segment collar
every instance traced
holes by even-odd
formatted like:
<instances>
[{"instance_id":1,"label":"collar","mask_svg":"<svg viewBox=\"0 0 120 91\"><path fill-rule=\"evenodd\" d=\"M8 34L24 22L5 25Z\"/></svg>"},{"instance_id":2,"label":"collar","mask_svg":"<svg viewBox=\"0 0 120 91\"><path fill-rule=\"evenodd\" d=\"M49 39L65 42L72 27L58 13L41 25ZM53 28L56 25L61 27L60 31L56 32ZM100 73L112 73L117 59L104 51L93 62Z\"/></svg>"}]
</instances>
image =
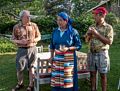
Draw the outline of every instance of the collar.
<instances>
[{"instance_id":1,"label":"collar","mask_svg":"<svg viewBox=\"0 0 120 91\"><path fill-rule=\"evenodd\" d=\"M105 22L101 25L106 26L107 23Z\"/></svg>"},{"instance_id":2,"label":"collar","mask_svg":"<svg viewBox=\"0 0 120 91\"><path fill-rule=\"evenodd\" d=\"M104 24L103 22L101 26L106 26L107 23L105 21ZM97 27L101 27L99 26L96 24Z\"/></svg>"},{"instance_id":3,"label":"collar","mask_svg":"<svg viewBox=\"0 0 120 91\"><path fill-rule=\"evenodd\" d=\"M21 21L19 24L21 26L31 26L32 24L32 22L27 23L27 25L23 25Z\"/></svg>"},{"instance_id":4,"label":"collar","mask_svg":"<svg viewBox=\"0 0 120 91\"><path fill-rule=\"evenodd\" d=\"M64 32L68 30L66 29L63 31L59 28L61 27L58 27L58 30L61 32Z\"/></svg>"}]
</instances>

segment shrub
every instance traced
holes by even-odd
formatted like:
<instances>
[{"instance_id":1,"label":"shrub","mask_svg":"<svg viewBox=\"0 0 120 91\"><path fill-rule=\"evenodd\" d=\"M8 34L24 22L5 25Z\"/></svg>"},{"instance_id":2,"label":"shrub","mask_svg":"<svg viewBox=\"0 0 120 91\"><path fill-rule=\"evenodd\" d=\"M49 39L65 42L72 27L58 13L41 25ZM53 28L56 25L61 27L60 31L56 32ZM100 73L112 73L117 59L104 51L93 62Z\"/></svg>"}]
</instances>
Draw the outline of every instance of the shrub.
<instances>
[{"instance_id":1,"label":"shrub","mask_svg":"<svg viewBox=\"0 0 120 91\"><path fill-rule=\"evenodd\" d=\"M117 44L115 43L120 44L120 40L119 42L120 36L120 21L118 17L116 17L116 15L114 13L110 12L106 17L106 19L107 23L111 24L113 28L114 34L114 43Z\"/></svg>"},{"instance_id":2,"label":"shrub","mask_svg":"<svg viewBox=\"0 0 120 91\"><path fill-rule=\"evenodd\" d=\"M81 37L83 37L83 36L86 32L87 31L89 26L92 24L93 24L93 19L91 14L87 14L89 15L82 15L78 17L74 18L73 28L74 26L78 31Z\"/></svg>"},{"instance_id":3,"label":"shrub","mask_svg":"<svg viewBox=\"0 0 120 91\"><path fill-rule=\"evenodd\" d=\"M36 23L37 23L38 26L41 33L42 34L46 34L51 33L54 28L58 26L57 25L55 21L55 18L50 16L49 17L45 16L47 17L38 18L32 21Z\"/></svg>"},{"instance_id":4,"label":"shrub","mask_svg":"<svg viewBox=\"0 0 120 91\"><path fill-rule=\"evenodd\" d=\"M83 36L87 30L89 26L93 23L92 15L90 14L86 15L87 16L82 15L78 17L73 17L73 27L79 31L77 32L79 32L81 37L83 37ZM33 20L35 22L36 22L39 27L40 31L42 34L46 34L51 33L53 29L57 27L57 25L56 21L54 17L44 17L42 18L41 18Z\"/></svg>"},{"instance_id":5,"label":"shrub","mask_svg":"<svg viewBox=\"0 0 120 91\"><path fill-rule=\"evenodd\" d=\"M119 44L120 44L120 23L118 23L113 26L114 34L114 43Z\"/></svg>"},{"instance_id":6,"label":"shrub","mask_svg":"<svg viewBox=\"0 0 120 91\"><path fill-rule=\"evenodd\" d=\"M107 23L108 23L114 26L114 25L118 23L118 19L114 13L110 12L106 17L106 19Z\"/></svg>"},{"instance_id":7,"label":"shrub","mask_svg":"<svg viewBox=\"0 0 120 91\"><path fill-rule=\"evenodd\" d=\"M11 52L15 52L17 48L16 47L10 40L6 38L0 37L0 53Z\"/></svg>"}]
</instances>

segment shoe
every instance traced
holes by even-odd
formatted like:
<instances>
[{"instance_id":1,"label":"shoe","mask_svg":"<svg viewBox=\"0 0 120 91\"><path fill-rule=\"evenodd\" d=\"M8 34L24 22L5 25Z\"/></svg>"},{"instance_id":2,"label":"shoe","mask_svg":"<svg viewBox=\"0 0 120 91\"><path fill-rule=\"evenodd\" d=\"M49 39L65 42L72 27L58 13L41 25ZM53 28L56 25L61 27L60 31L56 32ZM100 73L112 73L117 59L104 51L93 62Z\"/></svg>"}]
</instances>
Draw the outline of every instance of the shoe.
<instances>
[{"instance_id":1,"label":"shoe","mask_svg":"<svg viewBox=\"0 0 120 91\"><path fill-rule=\"evenodd\" d=\"M21 84L17 84L16 87L11 91L17 91L23 88L25 86L23 84L19 85Z\"/></svg>"},{"instance_id":2,"label":"shoe","mask_svg":"<svg viewBox=\"0 0 120 91\"><path fill-rule=\"evenodd\" d=\"M28 86L27 91L34 91L34 86Z\"/></svg>"}]
</instances>

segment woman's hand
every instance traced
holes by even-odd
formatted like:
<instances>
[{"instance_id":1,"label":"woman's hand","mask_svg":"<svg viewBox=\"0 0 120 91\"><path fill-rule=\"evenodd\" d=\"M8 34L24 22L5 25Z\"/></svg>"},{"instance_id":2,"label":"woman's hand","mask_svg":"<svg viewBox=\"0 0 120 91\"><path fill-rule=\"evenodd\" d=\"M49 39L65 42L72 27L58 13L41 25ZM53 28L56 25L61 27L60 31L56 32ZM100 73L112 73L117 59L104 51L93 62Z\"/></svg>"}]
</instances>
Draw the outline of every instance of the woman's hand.
<instances>
[{"instance_id":1,"label":"woman's hand","mask_svg":"<svg viewBox=\"0 0 120 91\"><path fill-rule=\"evenodd\" d=\"M69 47L65 47L59 50L62 52L65 52L69 50Z\"/></svg>"},{"instance_id":2,"label":"woman's hand","mask_svg":"<svg viewBox=\"0 0 120 91\"><path fill-rule=\"evenodd\" d=\"M67 51L69 50L69 47L66 47L63 49L65 53Z\"/></svg>"},{"instance_id":3,"label":"woman's hand","mask_svg":"<svg viewBox=\"0 0 120 91\"><path fill-rule=\"evenodd\" d=\"M49 59L49 63L52 64L53 57L50 57Z\"/></svg>"}]
</instances>

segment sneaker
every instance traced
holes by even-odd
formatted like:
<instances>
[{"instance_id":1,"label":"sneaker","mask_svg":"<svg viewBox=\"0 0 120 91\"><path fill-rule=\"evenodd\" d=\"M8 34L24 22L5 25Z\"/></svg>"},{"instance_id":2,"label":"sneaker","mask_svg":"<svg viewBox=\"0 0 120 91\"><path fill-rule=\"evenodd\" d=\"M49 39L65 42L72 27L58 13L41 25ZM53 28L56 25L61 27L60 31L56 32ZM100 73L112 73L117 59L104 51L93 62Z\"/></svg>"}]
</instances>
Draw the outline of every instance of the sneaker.
<instances>
[{"instance_id":1,"label":"sneaker","mask_svg":"<svg viewBox=\"0 0 120 91\"><path fill-rule=\"evenodd\" d=\"M23 88L25 86L23 84L19 85L21 84L17 84L16 87L11 91L17 91Z\"/></svg>"}]
</instances>

